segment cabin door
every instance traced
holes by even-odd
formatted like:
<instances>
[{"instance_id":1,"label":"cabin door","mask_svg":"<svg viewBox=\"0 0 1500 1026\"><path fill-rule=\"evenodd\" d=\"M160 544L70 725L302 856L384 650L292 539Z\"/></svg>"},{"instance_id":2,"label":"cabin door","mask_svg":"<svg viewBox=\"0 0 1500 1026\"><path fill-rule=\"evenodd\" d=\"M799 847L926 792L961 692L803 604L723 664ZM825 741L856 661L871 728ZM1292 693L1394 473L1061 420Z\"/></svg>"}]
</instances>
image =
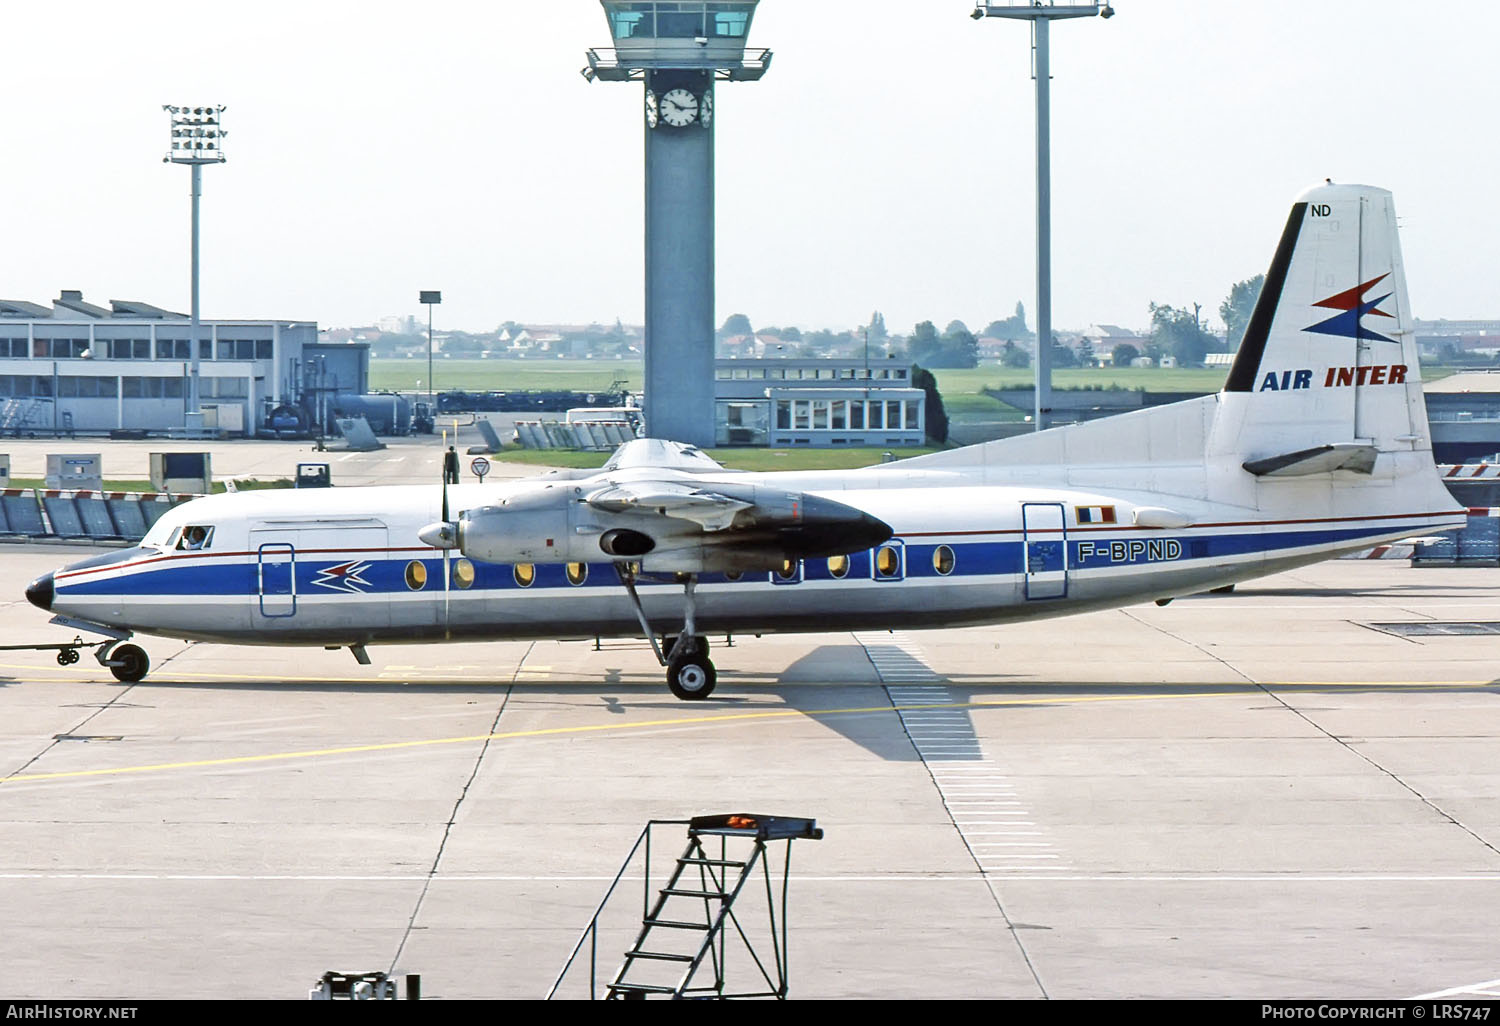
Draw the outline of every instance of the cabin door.
<instances>
[{"instance_id":1,"label":"cabin door","mask_svg":"<svg viewBox=\"0 0 1500 1026\"><path fill-rule=\"evenodd\" d=\"M1026 600L1066 598L1068 580L1066 530L1063 505L1054 503L1024 503L1022 508L1025 590Z\"/></svg>"},{"instance_id":2,"label":"cabin door","mask_svg":"<svg viewBox=\"0 0 1500 1026\"><path fill-rule=\"evenodd\" d=\"M296 614L296 555L294 545L281 537L280 533L256 532L252 534L252 544L257 557L257 574L256 583L259 601L259 615L264 618L288 618Z\"/></svg>"},{"instance_id":3,"label":"cabin door","mask_svg":"<svg viewBox=\"0 0 1500 1026\"><path fill-rule=\"evenodd\" d=\"M390 591L379 586L386 572L387 529L382 526L371 526L368 520L350 523L325 522L251 531L250 539L256 562L255 588L258 606L257 621L269 627L280 621L297 624L299 628L354 628L354 634L390 626Z\"/></svg>"}]
</instances>

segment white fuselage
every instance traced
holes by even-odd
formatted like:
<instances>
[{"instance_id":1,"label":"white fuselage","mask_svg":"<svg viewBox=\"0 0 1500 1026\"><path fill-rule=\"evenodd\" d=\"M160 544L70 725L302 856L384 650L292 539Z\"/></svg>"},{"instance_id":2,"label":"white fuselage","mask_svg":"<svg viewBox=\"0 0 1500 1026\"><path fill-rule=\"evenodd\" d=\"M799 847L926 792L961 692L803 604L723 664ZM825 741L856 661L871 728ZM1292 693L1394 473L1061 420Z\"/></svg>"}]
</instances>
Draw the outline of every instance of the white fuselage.
<instances>
[{"instance_id":1,"label":"white fuselage","mask_svg":"<svg viewBox=\"0 0 1500 1026\"><path fill-rule=\"evenodd\" d=\"M1188 594L1454 523L1452 508L1331 509L1315 517L1268 516L1254 507L1175 499L1169 520L1189 526L1160 526L1162 498L1131 488L1056 488L1022 483L971 485L954 473L902 469L895 465L833 474L724 474L722 481L771 483L837 499L881 519L895 531L888 543L841 558L800 560L782 572L704 573L697 587L697 628L704 633L944 627L1048 616ZM488 564L431 548L418 539L418 531L439 517L438 486L245 492L204 498L176 508L156 524L139 547L79 563L55 573L54 613L123 630L221 642L330 645L472 639L640 636L641 628L611 559L603 554L584 563ZM643 578L640 594L647 615L673 627L683 608L683 590L666 574L658 586ZM452 486L449 500L455 511L495 502L499 496L537 486ZM178 547L192 527L212 528L206 548ZM713 476L693 475L694 484L712 484Z\"/></svg>"}]
</instances>

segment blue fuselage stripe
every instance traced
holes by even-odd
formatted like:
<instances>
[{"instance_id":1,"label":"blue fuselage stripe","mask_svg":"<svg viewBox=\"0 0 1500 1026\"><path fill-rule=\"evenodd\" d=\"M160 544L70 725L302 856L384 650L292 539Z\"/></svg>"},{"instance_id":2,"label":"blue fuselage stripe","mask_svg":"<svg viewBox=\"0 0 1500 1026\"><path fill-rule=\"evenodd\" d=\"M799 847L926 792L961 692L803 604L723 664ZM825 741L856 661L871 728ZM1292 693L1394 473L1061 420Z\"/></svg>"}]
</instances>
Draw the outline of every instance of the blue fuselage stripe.
<instances>
[{"instance_id":1,"label":"blue fuselage stripe","mask_svg":"<svg viewBox=\"0 0 1500 1026\"><path fill-rule=\"evenodd\" d=\"M1067 570L1083 575L1092 570L1163 563L1176 564L1347 543L1393 533L1402 529L1387 525L1143 538L1138 533L1112 536L1106 533L1069 534ZM58 580L56 597L121 596L255 596L261 592L260 566L252 556L228 562L206 556L201 562L175 561L105 577L106 570L82 580ZM317 555L295 559L296 593L302 597L348 594L409 594L415 591L442 592L444 560L441 555L414 560L407 558L376 558L373 553L319 551ZM892 542L904 549L904 566L898 575L910 579L947 577L951 579L1022 574L1025 564L1025 546L1020 539L905 543L899 537ZM455 578L454 592L617 588L620 583L610 562L589 564L585 581L574 585L562 564L537 564L530 585L519 584L513 565L474 563L471 587L462 589ZM847 572L836 579L825 559L807 560L802 569L802 580L869 580L874 577L872 552L850 554ZM950 574L939 574L934 555L944 545L954 553ZM409 588L409 565L415 561L425 566L423 587ZM268 577L267 591L286 591L284 563L274 578ZM775 576L757 572L736 579L761 585ZM721 573L702 574L702 584L724 583L732 579ZM358 570L330 576L329 569L357 560ZM1056 546L1055 536L1039 542Z\"/></svg>"}]
</instances>

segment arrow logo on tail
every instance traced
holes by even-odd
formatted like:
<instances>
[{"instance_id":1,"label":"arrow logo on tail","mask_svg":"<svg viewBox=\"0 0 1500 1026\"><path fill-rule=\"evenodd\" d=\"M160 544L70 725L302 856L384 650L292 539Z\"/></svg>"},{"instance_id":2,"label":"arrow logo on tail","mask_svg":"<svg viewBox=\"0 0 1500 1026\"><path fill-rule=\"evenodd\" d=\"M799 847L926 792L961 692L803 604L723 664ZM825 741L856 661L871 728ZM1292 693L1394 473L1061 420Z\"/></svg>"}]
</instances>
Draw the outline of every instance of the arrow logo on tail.
<instances>
[{"instance_id":1,"label":"arrow logo on tail","mask_svg":"<svg viewBox=\"0 0 1500 1026\"><path fill-rule=\"evenodd\" d=\"M1363 302L1363 296L1366 291L1389 276L1388 272L1357 286L1313 304L1313 306L1343 311L1337 315L1302 330L1362 340L1382 341L1394 343L1398 341L1373 331L1362 324L1361 319L1364 315L1392 318L1391 314L1375 308L1393 294L1389 292L1373 300Z\"/></svg>"}]
</instances>

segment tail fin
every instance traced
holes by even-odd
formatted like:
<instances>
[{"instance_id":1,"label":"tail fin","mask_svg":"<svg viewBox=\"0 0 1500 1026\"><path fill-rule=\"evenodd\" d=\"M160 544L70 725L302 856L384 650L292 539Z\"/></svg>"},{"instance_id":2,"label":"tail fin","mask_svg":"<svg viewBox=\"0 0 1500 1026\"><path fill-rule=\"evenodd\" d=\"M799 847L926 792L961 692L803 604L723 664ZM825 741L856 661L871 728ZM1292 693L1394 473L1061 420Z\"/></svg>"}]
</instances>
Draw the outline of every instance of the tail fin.
<instances>
[{"instance_id":1,"label":"tail fin","mask_svg":"<svg viewBox=\"0 0 1500 1026\"><path fill-rule=\"evenodd\" d=\"M1391 193L1373 187L1329 184L1306 191L1294 204L1223 392L1209 447L1210 454L1239 457L1253 473L1309 473L1336 468L1367 469L1377 453L1431 450L1414 333Z\"/></svg>"}]
</instances>

